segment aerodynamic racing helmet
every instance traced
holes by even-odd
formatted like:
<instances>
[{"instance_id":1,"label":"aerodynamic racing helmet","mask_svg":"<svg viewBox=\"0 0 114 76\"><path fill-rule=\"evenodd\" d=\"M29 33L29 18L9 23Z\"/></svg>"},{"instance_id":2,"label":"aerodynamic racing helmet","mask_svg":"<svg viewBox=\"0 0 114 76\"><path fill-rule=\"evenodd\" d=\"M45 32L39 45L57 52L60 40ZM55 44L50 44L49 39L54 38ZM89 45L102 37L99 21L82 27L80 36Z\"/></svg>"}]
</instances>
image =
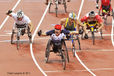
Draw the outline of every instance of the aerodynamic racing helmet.
<instances>
[{"instance_id":1,"label":"aerodynamic racing helmet","mask_svg":"<svg viewBox=\"0 0 114 76\"><path fill-rule=\"evenodd\" d=\"M62 26L58 24L57 24L53 27L57 30L61 30Z\"/></svg>"},{"instance_id":2,"label":"aerodynamic racing helmet","mask_svg":"<svg viewBox=\"0 0 114 76\"><path fill-rule=\"evenodd\" d=\"M69 13L69 18L74 19L76 19L76 14L72 12L73 13Z\"/></svg>"},{"instance_id":3,"label":"aerodynamic racing helmet","mask_svg":"<svg viewBox=\"0 0 114 76\"><path fill-rule=\"evenodd\" d=\"M89 17L95 17L95 13L96 12L92 11L89 13Z\"/></svg>"},{"instance_id":4,"label":"aerodynamic racing helmet","mask_svg":"<svg viewBox=\"0 0 114 76\"><path fill-rule=\"evenodd\" d=\"M22 11L23 10L19 10L17 13L17 18L21 18L25 15L24 14Z\"/></svg>"}]
</instances>

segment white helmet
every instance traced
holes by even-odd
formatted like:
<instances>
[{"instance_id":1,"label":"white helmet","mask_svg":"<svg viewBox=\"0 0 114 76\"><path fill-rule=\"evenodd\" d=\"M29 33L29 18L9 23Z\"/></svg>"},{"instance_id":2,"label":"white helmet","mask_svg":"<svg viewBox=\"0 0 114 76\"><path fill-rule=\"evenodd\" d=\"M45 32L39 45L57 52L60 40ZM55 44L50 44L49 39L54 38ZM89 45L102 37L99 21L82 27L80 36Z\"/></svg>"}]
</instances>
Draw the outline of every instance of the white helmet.
<instances>
[{"instance_id":1,"label":"white helmet","mask_svg":"<svg viewBox=\"0 0 114 76\"><path fill-rule=\"evenodd\" d=\"M69 18L74 19L76 19L76 14L72 12L73 13L69 13Z\"/></svg>"},{"instance_id":2,"label":"white helmet","mask_svg":"<svg viewBox=\"0 0 114 76\"><path fill-rule=\"evenodd\" d=\"M18 10L20 11L17 11L17 16L18 18L22 18L24 16L24 12L23 14L22 10Z\"/></svg>"}]
</instances>

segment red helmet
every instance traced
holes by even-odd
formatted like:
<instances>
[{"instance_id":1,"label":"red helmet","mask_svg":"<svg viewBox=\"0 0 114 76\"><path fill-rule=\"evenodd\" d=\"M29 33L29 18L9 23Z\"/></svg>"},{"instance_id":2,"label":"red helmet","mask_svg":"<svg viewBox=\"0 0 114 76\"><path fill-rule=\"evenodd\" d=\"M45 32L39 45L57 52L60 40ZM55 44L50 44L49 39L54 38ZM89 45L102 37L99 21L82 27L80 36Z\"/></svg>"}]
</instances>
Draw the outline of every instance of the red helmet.
<instances>
[{"instance_id":1,"label":"red helmet","mask_svg":"<svg viewBox=\"0 0 114 76\"><path fill-rule=\"evenodd\" d=\"M58 30L61 30L62 26L58 24L56 24L54 28Z\"/></svg>"}]
</instances>

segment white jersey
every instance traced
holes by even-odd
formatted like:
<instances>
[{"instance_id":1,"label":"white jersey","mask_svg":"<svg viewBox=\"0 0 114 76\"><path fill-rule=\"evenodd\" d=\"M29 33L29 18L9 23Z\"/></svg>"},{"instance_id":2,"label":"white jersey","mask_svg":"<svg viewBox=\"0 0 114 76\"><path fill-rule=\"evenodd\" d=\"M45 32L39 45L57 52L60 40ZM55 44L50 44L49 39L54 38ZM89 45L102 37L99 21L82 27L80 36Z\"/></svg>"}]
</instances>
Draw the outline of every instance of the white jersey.
<instances>
[{"instance_id":1,"label":"white jersey","mask_svg":"<svg viewBox=\"0 0 114 76\"><path fill-rule=\"evenodd\" d=\"M17 14L13 13L11 13L12 16L15 21L15 23L19 24L19 25L23 24L27 24L31 22L32 21L28 18L30 17L27 17L25 14L22 20L20 22L17 18Z\"/></svg>"},{"instance_id":2,"label":"white jersey","mask_svg":"<svg viewBox=\"0 0 114 76\"><path fill-rule=\"evenodd\" d=\"M62 33L58 36L57 36L54 34L51 35L51 39L56 41L60 41L66 36L64 35L66 34Z\"/></svg>"}]
</instances>

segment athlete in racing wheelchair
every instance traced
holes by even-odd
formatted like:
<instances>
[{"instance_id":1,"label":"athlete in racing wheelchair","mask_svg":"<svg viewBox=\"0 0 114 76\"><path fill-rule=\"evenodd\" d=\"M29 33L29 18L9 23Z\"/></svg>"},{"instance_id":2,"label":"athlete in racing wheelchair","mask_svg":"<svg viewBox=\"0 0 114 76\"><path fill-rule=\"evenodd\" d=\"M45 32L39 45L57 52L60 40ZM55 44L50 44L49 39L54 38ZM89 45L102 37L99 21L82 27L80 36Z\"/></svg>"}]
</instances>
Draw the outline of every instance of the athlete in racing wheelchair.
<instances>
[{"instance_id":1,"label":"athlete in racing wheelchair","mask_svg":"<svg viewBox=\"0 0 114 76\"><path fill-rule=\"evenodd\" d=\"M19 48L19 44L20 36L25 34L26 32L26 30L29 38L30 44L31 42L31 37L32 37L31 33L33 29L33 26L31 20L30 21L29 17L27 17L24 13L23 11L22 13L22 10L17 11L17 13L13 13L13 12L14 11L10 10L5 14L13 18L15 21L12 31L11 40L11 44L13 44L13 37L15 33L17 36L17 50Z\"/></svg>"},{"instance_id":2,"label":"athlete in racing wheelchair","mask_svg":"<svg viewBox=\"0 0 114 76\"><path fill-rule=\"evenodd\" d=\"M51 38L48 40L48 44L47 44L45 56L46 62L48 62L49 54L50 52L59 53L62 59L63 63L63 69L65 69L66 62L66 58L69 63L69 58L67 48L64 40L65 36L65 34L78 34L75 32L71 32L63 30L61 30L62 26L57 24L57 25L54 26L54 30L51 30L45 33L42 33L41 29L39 32L38 30L38 35L41 36L46 36L50 35Z\"/></svg>"}]
</instances>

